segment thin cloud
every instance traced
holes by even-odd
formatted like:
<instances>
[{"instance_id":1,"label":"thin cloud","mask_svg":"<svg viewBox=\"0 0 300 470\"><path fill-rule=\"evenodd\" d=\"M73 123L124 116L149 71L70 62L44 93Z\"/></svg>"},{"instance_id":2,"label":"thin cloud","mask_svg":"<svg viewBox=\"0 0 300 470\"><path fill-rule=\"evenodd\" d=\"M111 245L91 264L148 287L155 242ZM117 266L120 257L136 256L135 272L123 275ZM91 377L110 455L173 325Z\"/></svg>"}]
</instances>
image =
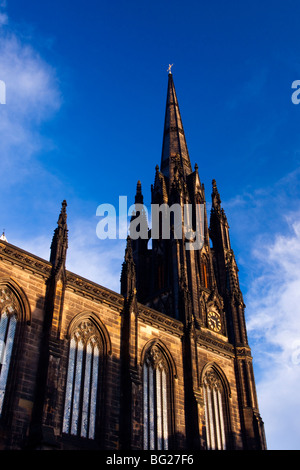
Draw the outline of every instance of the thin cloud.
<instances>
[{"instance_id":1,"label":"thin cloud","mask_svg":"<svg viewBox=\"0 0 300 470\"><path fill-rule=\"evenodd\" d=\"M299 449L300 427L297 417L300 412L300 397L298 391L300 387L300 230L299 192L300 169L298 168L286 174L272 186L268 185L251 191L249 187L241 194L223 204L229 221L231 236L240 269L240 278L246 305L246 315L248 336L253 355L260 412L265 424L268 448L273 449Z\"/></svg>"},{"instance_id":2,"label":"thin cloud","mask_svg":"<svg viewBox=\"0 0 300 470\"><path fill-rule=\"evenodd\" d=\"M10 202L1 207L1 225L6 229L10 242L17 244L9 235L15 231L21 236L21 247L26 240L26 236L32 237L32 232L38 224L45 226L46 212L51 204L55 204L57 193L62 190L63 184L46 163L44 157L55 148L56 144L49 135L43 134L43 125L55 117L61 108L63 100L59 86L59 82L56 70L41 57L34 45L35 40L27 35L25 40L21 30L16 25L12 25L4 10L5 2L0 2L0 81L4 81L6 88L6 104L0 104L0 145L1 199Z\"/></svg>"},{"instance_id":3,"label":"thin cloud","mask_svg":"<svg viewBox=\"0 0 300 470\"><path fill-rule=\"evenodd\" d=\"M246 296L247 310L247 328L251 339L258 376L257 386L260 409L265 424L269 448L276 449L299 449L300 427L298 417L300 413L300 397L298 393L300 385L300 256L300 218L298 213L289 216L289 235L277 234L272 241L261 245L254 250L253 255L256 265L256 272L260 274L251 286Z\"/></svg>"},{"instance_id":4,"label":"thin cloud","mask_svg":"<svg viewBox=\"0 0 300 470\"><path fill-rule=\"evenodd\" d=\"M0 12L0 78L6 85L6 104L0 105L0 147L1 155L0 168L3 178L3 185L7 186L21 181L25 177L30 176L30 172L26 171L31 162L35 168L38 164L35 159L38 153L43 149L47 148L49 144L39 130L39 125L54 116L60 108L62 102L55 70L41 58L37 52L30 44L20 40L18 34L5 26L8 21L6 13Z\"/></svg>"}]
</instances>

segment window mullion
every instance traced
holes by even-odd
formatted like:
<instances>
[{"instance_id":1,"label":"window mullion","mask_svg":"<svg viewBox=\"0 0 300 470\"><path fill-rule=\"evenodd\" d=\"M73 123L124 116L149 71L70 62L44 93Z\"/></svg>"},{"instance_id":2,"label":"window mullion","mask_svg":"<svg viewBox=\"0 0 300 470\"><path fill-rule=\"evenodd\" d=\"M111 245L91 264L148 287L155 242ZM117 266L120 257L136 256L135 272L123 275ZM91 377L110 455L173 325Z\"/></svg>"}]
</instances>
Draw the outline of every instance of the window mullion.
<instances>
[{"instance_id":1,"label":"window mullion","mask_svg":"<svg viewBox=\"0 0 300 470\"><path fill-rule=\"evenodd\" d=\"M97 397L98 383L99 361L99 348L94 345L93 352L92 370L91 381L91 392L90 399L89 422L89 438L94 438L95 432L96 419L97 403Z\"/></svg>"},{"instance_id":2,"label":"window mullion","mask_svg":"<svg viewBox=\"0 0 300 470\"><path fill-rule=\"evenodd\" d=\"M219 409L220 423L222 442L222 449L225 450L226 448L225 428L224 421L223 406L222 399L222 395L220 390L218 390L218 397Z\"/></svg>"},{"instance_id":3,"label":"window mullion","mask_svg":"<svg viewBox=\"0 0 300 470\"><path fill-rule=\"evenodd\" d=\"M72 416L71 427L71 434L77 435L79 429L78 424L80 408L80 394L81 390L82 372L83 347L82 340L77 343L77 358L76 362L74 387L73 404Z\"/></svg>"},{"instance_id":4,"label":"window mullion","mask_svg":"<svg viewBox=\"0 0 300 470\"><path fill-rule=\"evenodd\" d=\"M160 450L162 449L162 390L161 375L161 371L160 367L157 367L156 370L156 408L155 406L156 412L157 421L156 423L157 445L157 449Z\"/></svg>"},{"instance_id":5,"label":"window mullion","mask_svg":"<svg viewBox=\"0 0 300 470\"><path fill-rule=\"evenodd\" d=\"M90 437L91 431L91 423L92 403L92 394L93 384L94 364L94 355L95 349L93 346L91 351L90 378L89 382L88 399L87 418L87 437Z\"/></svg>"},{"instance_id":6,"label":"window mullion","mask_svg":"<svg viewBox=\"0 0 300 470\"><path fill-rule=\"evenodd\" d=\"M65 396L64 418L63 421L63 432L70 433L70 425L72 413L73 403L74 379L74 375L76 356L76 343L73 338L70 343L68 365L67 380Z\"/></svg>"},{"instance_id":7,"label":"window mullion","mask_svg":"<svg viewBox=\"0 0 300 470\"><path fill-rule=\"evenodd\" d=\"M209 416L208 397L208 391L206 385L204 385L203 389L204 397L205 413L206 431L206 437L207 447L208 451L211 447L210 432L210 423Z\"/></svg>"},{"instance_id":8,"label":"window mullion","mask_svg":"<svg viewBox=\"0 0 300 470\"><path fill-rule=\"evenodd\" d=\"M81 431L80 432L81 437L87 437L88 423L89 394L90 390L91 368L91 360L90 347L89 343L85 345L84 351L84 355L82 367L81 393L80 401L81 407L79 414L80 420L81 421L80 426Z\"/></svg>"},{"instance_id":9,"label":"window mullion","mask_svg":"<svg viewBox=\"0 0 300 470\"><path fill-rule=\"evenodd\" d=\"M149 446L150 450L154 450L155 448L155 409L154 378L154 370L152 366L150 366L149 369Z\"/></svg>"},{"instance_id":10,"label":"window mullion","mask_svg":"<svg viewBox=\"0 0 300 470\"><path fill-rule=\"evenodd\" d=\"M209 419L210 439L211 445L211 449L215 450L215 433L214 420L214 416L212 400L212 391L210 387L209 386L207 390L208 398L208 407L209 413L208 411Z\"/></svg>"},{"instance_id":11,"label":"window mullion","mask_svg":"<svg viewBox=\"0 0 300 470\"><path fill-rule=\"evenodd\" d=\"M71 409L69 427L69 431L71 434L71 428L73 412L74 404L75 385L76 377L76 373L78 354L78 342L73 341L75 342L75 352L73 369L72 386L71 405Z\"/></svg>"},{"instance_id":12,"label":"window mullion","mask_svg":"<svg viewBox=\"0 0 300 470\"><path fill-rule=\"evenodd\" d=\"M148 396L149 374L148 370L149 368L146 363L144 363L143 368L143 421L143 445L145 450L148 450L149 440L149 427L148 429L149 421L148 417L149 413L149 398Z\"/></svg>"},{"instance_id":13,"label":"window mullion","mask_svg":"<svg viewBox=\"0 0 300 470\"><path fill-rule=\"evenodd\" d=\"M162 426L163 424L163 447L166 451L168 448L168 419L167 398L167 388L166 373L164 369L162 371L162 400L163 414L162 412L163 421Z\"/></svg>"},{"instance_id":14,"label":"window mullion","mask_svg":"<svg viewBox=\"0 0 300 470\"><path fill-rule=\"evenodd\" d=\"M215 417L216 438L216 445L218 450L221 450L222 448L221 434L220 425L220 421L219 404L217 398L217 391L215 387L213 389L213 405Z\"/></svg>"},{"instance_id":15,"label":"window mullion","mask_svg":"<svg viewBox=\"0 0 300 470\"><path fill-rule=\"evenodd\" d=\"M84 401L84 394L85 390L84 389L86 376L87 366L86 368L87 354L87 345L86 341L83 345L82 356L81 368L80 381L79 401L78 412L77 436L81 436L82 424L83 419Z\"/></svg>"}]
</instances>

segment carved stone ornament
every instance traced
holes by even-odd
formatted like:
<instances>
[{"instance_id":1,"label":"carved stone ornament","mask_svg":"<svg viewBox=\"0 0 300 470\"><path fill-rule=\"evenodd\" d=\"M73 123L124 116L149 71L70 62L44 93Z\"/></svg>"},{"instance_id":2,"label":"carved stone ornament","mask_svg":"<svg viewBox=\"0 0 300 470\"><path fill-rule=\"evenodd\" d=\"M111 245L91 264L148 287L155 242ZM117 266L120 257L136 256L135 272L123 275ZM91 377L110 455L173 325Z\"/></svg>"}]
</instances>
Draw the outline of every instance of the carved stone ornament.
<instances>
[{"instance_id":1,"label":"carved stone ornament","mask_svg":"<svg viewBox=\"0 0 300 470\"><path fill-rule=\"evenodd\" d=\"M77 327L75 331L74 330L74 335L75 339L79 342L81 341L85 344L90 341L93 345L96 344L98 345L98 333L95 326L89 321L87 320L83 320Z\"/></svg>"},{"instance_id":2,"label":"carved stone ornament","mask_svg":"<svg viewBox=\"0 0 300 470\"><path fill-rule=\"evenodd\" d=\"M206 372L204 379L204 384L211 389L220 390L221 390L221 385L220 380L216 373L212 370L210 370Z\"/></svg>"},{"instance_id":3,"label":"carved stone ornament","mask_svg":"<svg viewBox=\"0 0 300 470\"><path fill-rule=\"evenodd\" d=\"M153 345L149 351L147 352L146 361L149 364L154 368L158 367L164 360L164 357L161 350L160 349L157 345Z\"/></svg>"},{"instance_id":4,"label":"carved stone ornament","mask_svg":"<svg viewBox=\"0 0 300 470\"><path fill-rule=\"evenodd\" d=\"M19 311L19 305L13 293L7 287L3 287L1 288L0 289L0 314L6 312L7 314L11 314L18 313Z\"/></svg>"}]
</instances>

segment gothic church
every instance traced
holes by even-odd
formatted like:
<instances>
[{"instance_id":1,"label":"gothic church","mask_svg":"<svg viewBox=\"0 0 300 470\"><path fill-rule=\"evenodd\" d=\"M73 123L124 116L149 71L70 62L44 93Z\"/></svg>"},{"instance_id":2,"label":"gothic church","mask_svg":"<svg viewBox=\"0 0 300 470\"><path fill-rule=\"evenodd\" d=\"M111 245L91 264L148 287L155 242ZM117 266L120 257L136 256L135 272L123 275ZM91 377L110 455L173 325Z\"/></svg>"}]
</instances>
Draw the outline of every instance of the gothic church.
<instances>
[{"instance_id":1,"label":"gothic church","mask_svg":"<svg viewBox=\"0 0 300 470\"><path fill-rule=\"evenodd\" d=\"M203 225L204 244L200 250L186 250L184 239L158 237L150 239L128 237L124 260L121 270L121 292L117 293L66 270L68 239L66 201L62 206L52 241L49 261L40 258L0 238L0 449L54 449L149 450L264 450L266 446L263 423L259 413L250 348L247 339L243 297L239 286L238 269L230 242L228 223L216 184L213 179L210 221L205 207ZM152 195L152 204L192 204L194 220L200 205L206 205L204 186L200 181L197 165L192 169L171 71L169 72L161 165L156 167ZM138 181L135 204L143 204L142 186Z\"/></svg>"}]
</instances>

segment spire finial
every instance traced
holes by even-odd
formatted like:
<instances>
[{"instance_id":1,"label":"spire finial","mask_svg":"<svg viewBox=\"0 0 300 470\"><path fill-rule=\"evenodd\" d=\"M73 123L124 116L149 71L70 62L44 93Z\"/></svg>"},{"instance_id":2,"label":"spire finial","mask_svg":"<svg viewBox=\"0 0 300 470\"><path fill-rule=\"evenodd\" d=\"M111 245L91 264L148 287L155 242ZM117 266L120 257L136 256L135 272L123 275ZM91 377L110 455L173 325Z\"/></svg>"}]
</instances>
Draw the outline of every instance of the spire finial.
<instances>
[{"instance_id":1,"label":"spire finial","mask_svg":"<svg viewBox=\"0 0 300 470\"><path fill-rule=\"evenodd\" d=\"M66 224L67 216L66 210L67 204L66 200L63 200L62 204L61 205L61 211L59 216L58 223L59 224L63 223Z\"/></svg>"},{"instance_id":2,"label":"spire finial","mask_svg":"<svg viewBox=\"0 0 300 470\"><path fill-rule=\"evenodd\" d=\"M170 73L168 74L172 74L172 73L171 69L174 64L169 64L168 70L166 70Z\"/></svg>"}]
</instances>

